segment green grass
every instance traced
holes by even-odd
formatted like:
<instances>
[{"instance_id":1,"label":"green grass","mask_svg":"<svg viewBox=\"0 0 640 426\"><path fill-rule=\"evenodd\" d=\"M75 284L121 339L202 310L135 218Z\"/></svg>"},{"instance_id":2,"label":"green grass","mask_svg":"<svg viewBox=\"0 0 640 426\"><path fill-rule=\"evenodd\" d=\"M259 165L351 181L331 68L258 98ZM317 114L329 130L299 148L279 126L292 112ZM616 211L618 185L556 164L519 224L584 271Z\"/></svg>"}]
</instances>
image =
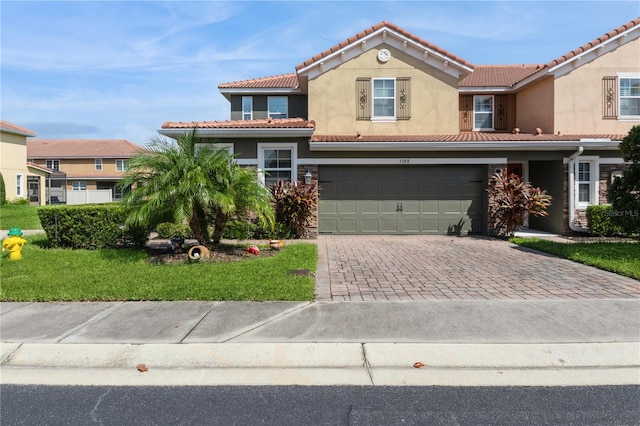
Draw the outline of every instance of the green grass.
<instances>
[{"instance_id":1,"label":"green grass","mask_svg":"<svg viewBox=\"0 0 640 426\"><path fill-rule=\"evenodd\" d=\"M146 262L147 254L142 251L130 249L88 250L48 249L45 235L26 237L28 242L22 251L23 259L10 262L4 253L0 260L1 272L0 301L119 301L134 300L250 300L257 301L276 300L297 301L312 300L314 292L314 277L289 275L288 271L295 269L307 269L315 273L317 258L317 248L315 244L289 244L275 256L223 263L150 264Z\"/></svg>"},{"instance_id":2,"label":"green grass","mask_svg":"<svg viewBox=\"0 0 640 426\"><path fill-rule=\"evenodd\" d=\"M563 243L534 238L512 238L510 241L521 246L527 247L585 264L626 276L640 280L640 242L604 242L582 243Z\"/></svg>"},{"instance_id":3,"label":"green grass","mask_svg":"<svg viewBox=\"0 0 640 426\"><path fill-rule=\"evenodd\" d=\"M8 205L6 204L0 207L0 229L7 230L14 226L24 230L38 229L42 229L37 212L37 206L27 205Z\"/></svg>"}]
</instances>

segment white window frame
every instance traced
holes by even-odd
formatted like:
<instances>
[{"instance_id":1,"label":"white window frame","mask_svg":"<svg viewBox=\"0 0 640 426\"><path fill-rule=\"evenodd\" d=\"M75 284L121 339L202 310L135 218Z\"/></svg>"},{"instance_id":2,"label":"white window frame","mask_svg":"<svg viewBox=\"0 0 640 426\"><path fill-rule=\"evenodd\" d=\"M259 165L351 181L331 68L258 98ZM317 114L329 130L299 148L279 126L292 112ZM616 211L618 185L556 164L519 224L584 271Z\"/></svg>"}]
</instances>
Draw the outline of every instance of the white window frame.
<instances>
[{"instance_id":1,"label":"white window frame","mask_svg":"<svg viewBox=\"0 0 640 426\"><path fill-rule=\"evenodd\" d=\"M396 101L397 87L395 78L371 78L371 121L396 121L397 117L396 105ZM393 81L393 97L381 97L375 96L375 81ZM375 102L377 99L381 99L385 100L392 99L393 103L393 115L389 116L380 115L376 115L375 110Z\"/></svg>"},{"instance_id":2,"label":"white window frame","mask_svg":"<svg viewBox=\"0 0 640 426\"><path fill-rule=\"evenodd\" d=\"M94 159L94 163L95 171L102 171L103 169L103 159L99 158Z\"/></svg>"},{"instance_id":3,"label":"white window frame","mask_svg":"<svg viewBox=\"0 0 640 426\"><path fill-rule=\"evenodd\" d=\"M473 131L491 131L495 130L495 95L473 95ZM481 111L476 111L476 98L490 98L492 103L491 108L491 112ZM486 128L482 128L476 127L476 114L484 114L482 115L491 114L491 123L490 127Z\"/></svg>"},{"instance_id":4,"label":"white window frame","mask_svg":"<svg viewBox=\"0 0 640 426\"><path fill-rule=\"evenodd\" d=\"M75 191L86 191L87 189L87 182L85 181L72 181L72 190Z\"/></svg>"},{"instance_id":5,"label":"white window frame","mask_svg":"<svg viewBox=\"0 0 640 426\"><path fill-rule=\"evenodd\" d=\"M640 121L640 115L623 115L621 105L622 98L635 98L640 99L640 94L631 96L622 96L622 80L636 79L640 79L640 73L617 73L618 81L618 91L617 95L618 103L618 119L623 121L628 120L636 121Z\"/></svg>"},{"instance_id":6,"label":"white window frame","mask_svg":"<svg viewBox=\"0 0 640 426\"><path fill-rule=\"evenodd\" d=\"M252 120L253 118L253 97L251 96L242 96L241 102L242 120ZM248 104L249 110L245 110L245 100L248 100L249 106Z\"/></svg>"},{"instance_id":7,"label":"white window frame","mask_svg":"<svg viewBox=\"0 0 640 426\"><path fill-rule=\"evenodd\" d=\"M60 171L60 160L46 160L45 162L45 166L50 169L57 171Z\"/></svg>"},{"instance_id":8,"label":"white window frame","mask_svg":"<svg viewBox=\"0 0 640 426\"><path fill-rule=\"evenodd\" d=\"M581 157L576 158L574 174L575 178L575 188L574 192L576 209L583 210L592 205L599 205L599 163L598 161L599 157L591 156ZM580 194L579 190L581 184L589 184L589 193L590 201L579 201ZM589 164L590 171L589 180L580 180L580 164L585 164L585 163Z\"/></svg>"},{"instance_id":9,"label":"white window frame","mask_svg":"<svg viewBox=\"0 0 640 426\"><path fill-rule=\"evenodd\" d=\"M115 162L115 167L117 172L126 172L129 168L129 159L116 159Z\"/></svg>"},{"instance_id":10,"label":"white window frame","mask_svg":"<svg viewBox=\"0 0 640 426\"><path fill-rule=\"evenodd\" d=\"M232 143L196 143L195 146L195 152L198 153L198 150L202 148L200 147L212 145L214 148L221 149L226 149L231 157L232 156L234 155L234 144Z\"/></svg>"},{"instance_id":11,"label":"white window frame","mask_svg":"<svg viewBox=\"0 0 640 426\"><path fill-rule=\"evenodd\" d=\"M286 99L286 108L285 117L276 117L281 119L283 118L285 119L289 117L289 115L288 96L268 96L267 102L268 116L268 117L273 118L271 114L282 114L282 112L271 111L270 105L271 103L271 99L282 98Z\"/></svg>"},{"instance_id":12,"label":"white window frame","mask_svg":"<svg viewBox=\"0 0 640 426\"><path fill-rule=\"evenodd\" d=\"M257 143L258 154L258 171L260 180L264 186L266 184L265 175L266 171L264 167L265 157L265 150L275 149L278 150L285 150L287 149L291 150L291 178L293 182L297 182L297 169L298 165L297 156L297 143Z\"/></svg>"},{"instance_id":13,"label":"white window frame","mask_svg":"<svg viewBox=\"0 0 640 426\"><path fill-rule=\"evenodd\" d=\"M20 198L24 197L24 185L25 183L24 174L16 174L16 198Z\"/></svg>"}]
</instances>

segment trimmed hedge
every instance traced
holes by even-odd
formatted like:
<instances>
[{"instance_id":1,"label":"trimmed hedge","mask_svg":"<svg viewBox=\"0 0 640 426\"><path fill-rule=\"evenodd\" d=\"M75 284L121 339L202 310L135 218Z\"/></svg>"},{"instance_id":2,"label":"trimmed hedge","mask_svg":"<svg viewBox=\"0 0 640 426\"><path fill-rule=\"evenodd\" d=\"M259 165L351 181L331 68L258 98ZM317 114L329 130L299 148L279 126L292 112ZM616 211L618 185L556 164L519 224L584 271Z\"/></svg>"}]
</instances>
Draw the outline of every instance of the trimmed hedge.
<instances>
[{"instance_id":1,"label":"trimmed hedge","mask_svg":"<svg viewBox=\"0 0 640 426\"><path fill-rule=\"evenodd\" d=\"M68 205L42 206L37 209L41 224L47 235L50 246L77 249L89 249L112 248L131 246L144 247L148 239L149 230L138 227L125 227L124 224L127 218L127 213L121 204L111 204Z\"/></svg>"},{"instance_id":2,"label":"trimmed hedge","mask_svg":"<svg viewBox=\"0 0 640 426\"><path fill-rule=\"evenodd\" d=\"M603 236L623 235L624 233L623 229L615 223L614 216L614 210L612 205L593 205L587 207L586 215L589 232L594 235Z\"/></svg>"}]
</instances>

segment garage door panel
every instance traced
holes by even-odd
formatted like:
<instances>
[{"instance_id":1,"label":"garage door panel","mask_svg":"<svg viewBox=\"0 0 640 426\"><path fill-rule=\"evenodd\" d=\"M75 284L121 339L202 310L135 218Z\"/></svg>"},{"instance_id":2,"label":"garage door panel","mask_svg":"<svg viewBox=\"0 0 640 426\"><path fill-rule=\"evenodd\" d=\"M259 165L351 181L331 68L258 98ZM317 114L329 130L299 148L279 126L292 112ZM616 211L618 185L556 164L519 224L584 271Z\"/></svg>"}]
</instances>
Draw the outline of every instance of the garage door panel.
<instances>
[{"instance_id":1,"label":"garage door panel","mask_svg":"<svg viewBox=\"0 0 640 426\"><path fill-rule=\"evenodd\" d=\"M319 232L381 234L408 233L425 233L436 234L481 232L483 224L485 197L483 178L486 173L486 166L320 166L318 171L321 187L319 209Z\"/></svg>"}]
</instances>

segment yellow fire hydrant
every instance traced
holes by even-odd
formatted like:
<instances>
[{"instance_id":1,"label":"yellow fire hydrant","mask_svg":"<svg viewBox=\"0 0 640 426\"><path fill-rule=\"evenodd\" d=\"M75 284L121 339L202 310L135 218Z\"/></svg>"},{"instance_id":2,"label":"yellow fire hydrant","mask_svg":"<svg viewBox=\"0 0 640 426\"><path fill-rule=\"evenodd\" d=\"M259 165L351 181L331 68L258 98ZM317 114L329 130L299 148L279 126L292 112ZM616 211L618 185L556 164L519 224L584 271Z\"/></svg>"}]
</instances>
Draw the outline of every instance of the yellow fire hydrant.
<instances>
[{"instance_id":1,"label":"yellow fire hydrant","mask_svg":"<svg viewBox=\"0 0 640 426\"><path fill-rule=\"evenodd\" d=\"M23 234L21 230L16 227L12 227L9 231L7 235L8 237L3 240L2 247L2 251L9 250L9 260L17 260L22 259L21 251L24 245L27 241L21 237Z\"/></svg>"}]
</instances>

